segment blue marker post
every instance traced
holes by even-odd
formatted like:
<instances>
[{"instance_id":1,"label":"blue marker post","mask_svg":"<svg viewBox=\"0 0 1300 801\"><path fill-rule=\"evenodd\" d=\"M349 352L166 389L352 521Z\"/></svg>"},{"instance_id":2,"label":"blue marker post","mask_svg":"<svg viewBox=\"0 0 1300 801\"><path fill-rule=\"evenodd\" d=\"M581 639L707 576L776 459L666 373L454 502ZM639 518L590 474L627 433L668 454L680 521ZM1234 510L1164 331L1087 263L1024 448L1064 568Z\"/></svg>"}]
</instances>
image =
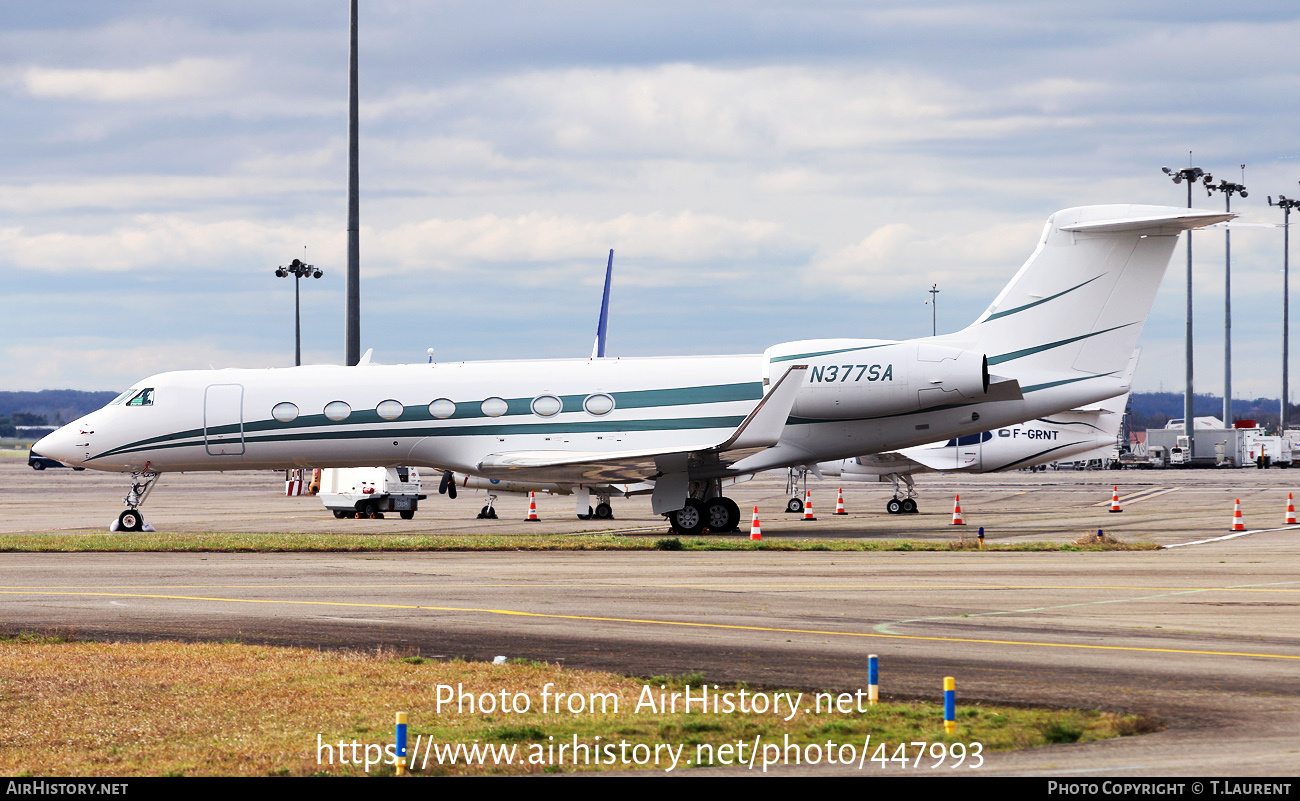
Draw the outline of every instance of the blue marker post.
<instances>
[{"instance_id":1,"label":"blue marker post","mask_svg":"<svg viewBox=\"0 0 1300 801\"><path fill-rule=\"evenodd\" d=\"M955 733L956 728L955 713L955 678L951 677L945 677L943 681L944 693L944 719L945 732L950 735Z\"/></svg>"},{"instance_id":2,"label":"blue marker post","mask_svg":"<svg viewBox=\"0 0 1300 801\"><path fill-rule=\"evenodd\" d=\"M406 775L407 761L407 712L396 712L395 739L397 756L396 775L401 776Z\"/></svg>"},{"instance_id":3,"label":"blue marker post","mask_svg":"<svg viewBox=\"0 0 1300 801\"><path fill-rule=\"evenodd\" d=\"M868 687L869 705L875 705L878 701L879 696L878 665L878 656L874 654L869 655L868 680Z\"/></svg>"},{"instance_id":4,"label":"blue marker post","mask_svg":"<svg viewBox=\"0 0 1300 801\"><path fill-rule=\"evenodd\" d=\"M981 550L984 544L985 535L984 531L984 527L979 527L978 532L978 545Z\"/></svg>"}]
</instances>

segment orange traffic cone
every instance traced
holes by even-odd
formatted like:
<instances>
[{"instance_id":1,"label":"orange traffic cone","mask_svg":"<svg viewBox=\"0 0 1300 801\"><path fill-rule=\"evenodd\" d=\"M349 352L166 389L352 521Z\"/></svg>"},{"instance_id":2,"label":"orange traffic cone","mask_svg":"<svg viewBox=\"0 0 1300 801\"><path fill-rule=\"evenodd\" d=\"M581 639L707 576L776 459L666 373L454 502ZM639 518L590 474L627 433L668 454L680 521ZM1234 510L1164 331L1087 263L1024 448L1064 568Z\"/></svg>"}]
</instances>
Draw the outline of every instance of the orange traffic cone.
<instances>
[{"instance_id":1,"label":"orange traffic cone","mask_svg":"<svg viewBox=\"0 0 1300 801\"><path fill-rule=\"evenodd\" d=\"M953 525L965 525L960 505L960 496L956 494L953 515L951 523Z\"/></svg>"},{"instance_id":2,"label":"orange traffic cone","mask_svg":"<svg viewBox=\"0 0 1300 801\"><path fill-rule=\"evenodd\" d=\"M528 512L524 522L539 522L540 520L537 514L537 510L535 500L535 492L529 492L529 503Z\"/></svg>"},{"instance_id":3,"label":"orange traffic cone","mask_svg":"<svg viewBox=\"0 0 1300 801\"><path fill-rule=\"evenodd\" d=\"M750 540L762 540L761 527L758 514L758 507L755 505L753 509L753 515L751 525Z\"/></svg>"},{"instance_id":4,"label":"orange traffic cone","mask_svg":"<svg viewBox=\"0 0 1300 801\"><path fill-rule=\"evenodd\" d=\"M845 508L842 488L839 488L838 493L836 508L833 514L836 515L847 515Z\"/></svg>"},{"instance_id":5,"label":"orange traffic cone","mask_svg":"<svg viewBox=\"0 0 1300 801\"><path fill-rule=\"evenodd\" d=\"M1292 493L1288 491L1288 495L1285 520L1287 525L1293 525L1297 523L1296 513Z\"/></svg>"},{"instance_id":6,"label":"orange traffic cone","mask_svg":"<svg viewBox=\"0 0 1300 801\"><path fill-rule=\"evenodd\" d=\"M802 518L803 521L815 521L817 518L813 515L811 495L811 491L806 489L804 504L804 514Z\"/></svg>"},{"instance_id":7,"label":"orange traffic cone","mask_svg":"<svg viewBox=\"0 0 1300 801\"><path fill-rule=\"evenodd\" d=\"M1234 502L1234 509L1232 531L1246 531L1240 507L1240 502L1238 498Z\"/></svg>"},{"instance_id":8,"label":"orange traffic cone","mask_svg":"<svg viewBox=\"0 0 1300 801\"><path fill-rule=\"evenodd\" d=\"M1113 486L1113 492L1110 511L1112 513L1122 512L1119 501L1117 486Z\"/></svg>"}]
</instances>

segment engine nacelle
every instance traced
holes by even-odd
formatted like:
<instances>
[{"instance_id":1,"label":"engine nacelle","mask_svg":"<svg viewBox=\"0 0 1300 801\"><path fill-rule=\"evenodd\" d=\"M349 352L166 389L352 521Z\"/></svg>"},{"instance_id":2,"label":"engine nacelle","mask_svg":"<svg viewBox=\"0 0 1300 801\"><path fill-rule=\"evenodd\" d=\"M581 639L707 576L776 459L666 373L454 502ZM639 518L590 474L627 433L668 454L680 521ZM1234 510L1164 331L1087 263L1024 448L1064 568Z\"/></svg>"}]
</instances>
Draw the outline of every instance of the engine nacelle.
<instances>
[{"instance_id":1,"label":"engine nacelle","mask_svg":"<svg viewBox=\"0 0 1300 801\"><path fill-rule=\"evenodd\" d=\"M805 419L856 419L909 412L955 402L978 400L987 395L989 380L986 356L981 353L921 342L837 339L792 342L774 346L765 352L767 379L773 383L791 364L807 364L809 368L791 414Z\"/></svg>"}]
</instances>

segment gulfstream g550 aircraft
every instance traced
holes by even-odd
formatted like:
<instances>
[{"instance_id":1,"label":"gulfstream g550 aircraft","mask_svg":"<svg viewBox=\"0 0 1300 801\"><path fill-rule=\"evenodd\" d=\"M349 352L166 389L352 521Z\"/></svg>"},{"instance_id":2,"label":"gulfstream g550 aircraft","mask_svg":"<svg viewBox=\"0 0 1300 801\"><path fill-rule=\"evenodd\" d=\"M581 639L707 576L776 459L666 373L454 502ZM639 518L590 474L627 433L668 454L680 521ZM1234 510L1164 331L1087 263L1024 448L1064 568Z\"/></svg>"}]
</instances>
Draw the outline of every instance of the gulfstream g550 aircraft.
<instances>
[{"instance_id":1,"label":"gulfstream g550 aircraft","mask_svg":"<svg viewBox=\"0 0 1300 801\"><path fill-rule=\"evenodd\" d=\"M34 450L71 465L134 473L120 527L137 528L142 523L138 509L160 473L171 471L415 465L474 475L532 481L630 483L653 479L652 508L685 534L739 516L735 503L720 494L724 478L765 470L877 453L980 432L1097 402L1128 390L1123 375L1180 232L1230 219L1229 214L1165 207L1118 205L1071 208L1052 215L1035 252L976 322L954 334L904 341L869 339L811 340L774 345L761 355L471 362L464 363L170 372L146 378L105 407L45 437Z\"/></svg>"}]
</instances>

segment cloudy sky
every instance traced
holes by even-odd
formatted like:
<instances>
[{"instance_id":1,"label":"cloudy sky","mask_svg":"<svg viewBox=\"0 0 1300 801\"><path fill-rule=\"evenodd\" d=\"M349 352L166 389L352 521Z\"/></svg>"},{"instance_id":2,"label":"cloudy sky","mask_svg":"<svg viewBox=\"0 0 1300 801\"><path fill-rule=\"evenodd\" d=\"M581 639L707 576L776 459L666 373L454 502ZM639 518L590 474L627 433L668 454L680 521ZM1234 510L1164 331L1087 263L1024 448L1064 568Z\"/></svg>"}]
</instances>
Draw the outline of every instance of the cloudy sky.
<instances>
[{"instance_id":1,"label":"cloudy sky","mask_svg":"<svg viewBox=\"0 0 1300 801\"><path fill-rule=\"evenodd\" d=\"M1033 248L1045 217L1063 207L1111 201L1183 205L1187 195L1158 170L1193 163L1249 186L1250 198L1233 203L1247 222L1281 222L1266 195L1300 195L1300 8L1293 3L1087 2L433 2L361 0L362 342L383 363L422 361L431 346L441 360L588 355L607 251L616 250L610 352L623 355L756 352L783 340L837 336L906 338L930 333L929 286L939 284L938 329L960 329L980 313ZM6 280L0 324L0 389L118 389L161 369L291 365L293 286L273 269L302 254L326 274L304 284L304 361L341 363L346 231L347 2L50 1L0 5L0 268ZM1234 385L1238 396L1277 395L1280 365L1282 231L1260 227L1234 232ZM1223 233L1196 235L1197 391L1222 392ZM1183 387L1183 250L1178 251L1146 330L1138 390ZM1198 206L1221 209L1224 200L1196 192Z\"/></svg>"}]
</instances>

